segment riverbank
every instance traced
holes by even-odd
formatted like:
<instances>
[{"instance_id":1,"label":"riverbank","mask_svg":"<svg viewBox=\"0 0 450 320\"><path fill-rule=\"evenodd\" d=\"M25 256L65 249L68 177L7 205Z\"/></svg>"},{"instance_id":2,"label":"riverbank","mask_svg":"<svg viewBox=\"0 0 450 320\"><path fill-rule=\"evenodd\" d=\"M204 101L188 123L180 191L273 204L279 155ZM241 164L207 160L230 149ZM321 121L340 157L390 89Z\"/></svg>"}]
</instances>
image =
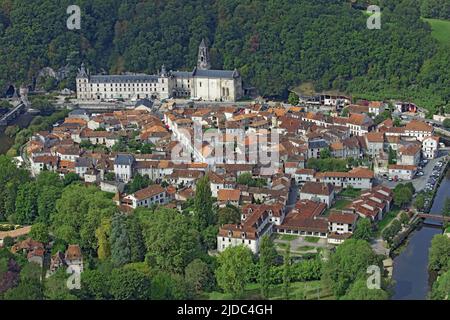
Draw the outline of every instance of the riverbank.
<instances>
[{"instance_id":1,"label":"riverbank","mask_svg":"<svg viewBox=\"0 0 450 320\"><path fill-rule=\"evenodd\" d=\"M435 277L428 269L428 257L429 251L433 237L438 234L442 234L443 230L442 226L420 221L408 234L403 240L402 244L396 248L397 254L393 253L394 259L393 279L395 282L393 290L394 290L393 300L422 300L427 299L430 289ZM431 213L436 214L441 214L443 210L446 198L449 194L450 184L450 176L447 164L434 195L434 201L431 209Z\"/></svg>"},{"instance_id":2,"label":"riverbank","mask_svg":"<svg viewBox=\"0 0 450 320\"><path fill-rule=\"evenodd\" d=\"M393 245L390 249L390 257L394 259L398 252L398 251L404 244L404 242L408 240L408 236L417 228L422 226L423 222L421 218L412 218L406 230L402 230L393 241ZM440 190L441 184L444 179L447 179L450 173L449 168L450 165L448 161L446 161L446 165L442 172L441 176L440 176L436 186L432 193L431 203L433 204L431 206L433 209L434 203L438 190ZM442 213L442 209L438 212L434 212L432 208L430 214L441 215ZM445 225L442 226L445 227ZM445 198L444 201L445 203Z\"/></svg>"}]
</instances>

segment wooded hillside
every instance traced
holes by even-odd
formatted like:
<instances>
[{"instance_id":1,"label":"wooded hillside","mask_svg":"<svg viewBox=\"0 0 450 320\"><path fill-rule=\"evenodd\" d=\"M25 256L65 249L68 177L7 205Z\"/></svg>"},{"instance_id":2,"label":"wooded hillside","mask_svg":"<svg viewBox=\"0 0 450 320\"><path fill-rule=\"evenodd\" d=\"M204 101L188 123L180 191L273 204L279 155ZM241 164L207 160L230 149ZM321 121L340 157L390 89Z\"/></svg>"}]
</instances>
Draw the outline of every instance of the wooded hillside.
<instances>
[{"instance_id":1,"label":"wooded hillside","mask_svg":"<svg viewBox=\"0 0 450 320\"><path fill-rule=\"evenodd\" d=\"M353 94L375 98L397 98L414 99L427 106L441 105L450 100L450 54L431 36L431 26L420 17L446 18L447 0L377 0L382 9L382 30L370 30L366 28L367 13L357 9L347 0L185 0L148 1L134 0L100 0L58 1L0 0L0 87L3 93L10 84L31 84L40 69L48 66L56 70L67 65L72 76L58 85L74 87L73 78L77 67L84 61L95 72L119 73L125 71L133 71L153 73L164 64L170 69L191 70L195 64L198 44L204 36L211 45L211 57L215 68L239 68L247 85L257 87L262 95L286 97L289 89L307 81L313 81L317 90L335 89ZM66 27L66 8L74 2L82 8L81 30L70 31Z\"/></svg>"}]
</instances>

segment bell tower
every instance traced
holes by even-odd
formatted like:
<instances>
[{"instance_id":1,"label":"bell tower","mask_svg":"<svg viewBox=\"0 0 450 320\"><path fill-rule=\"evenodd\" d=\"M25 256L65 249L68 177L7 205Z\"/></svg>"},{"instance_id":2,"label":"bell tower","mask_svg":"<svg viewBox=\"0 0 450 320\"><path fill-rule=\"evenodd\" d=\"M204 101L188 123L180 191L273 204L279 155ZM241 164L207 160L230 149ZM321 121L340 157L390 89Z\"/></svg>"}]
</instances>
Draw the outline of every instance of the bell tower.
<instances>
[{"instance_id":1,"label":"bell tower","mask_svg":"<svg viewBox=\"0 0 450 320\"><path fill-rule=\"evenodd\" d=\"M200 70L209 70L211 67L209 54L209 50L206 44L205 39L202 39L202 41L199 47L198 60L197 64L197 68Z\"/></svg>"}]
</instances>

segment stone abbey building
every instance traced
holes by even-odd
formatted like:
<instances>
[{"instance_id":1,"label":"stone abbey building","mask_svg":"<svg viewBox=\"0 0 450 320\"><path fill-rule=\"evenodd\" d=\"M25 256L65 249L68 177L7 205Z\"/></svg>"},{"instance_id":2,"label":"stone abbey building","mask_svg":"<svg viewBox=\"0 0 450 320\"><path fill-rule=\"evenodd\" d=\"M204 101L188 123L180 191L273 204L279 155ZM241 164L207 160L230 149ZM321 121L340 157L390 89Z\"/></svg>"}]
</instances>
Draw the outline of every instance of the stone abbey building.
<instances>
[{"instance_id":1,"label":"stone abbey building","mask_svg":"<svg viewBox=\"0 0 450 320\"><path fill-rule=\"evenodd\" d=\"M118 99L130 100L135 99L146 99L188 98L193 97L207 101L218 101L233 102L242 97L243 95L242 79L240 73L236 70L231 71L223 70L211 70L209 50L204 40L200 43L197 66L192 72L184 71L167 71L163 64L160 72L156 75L139 74L125 75L90 75L89 71L85 69L84 64L80 68L76 79L77 93L77 99L86 101L96 101Z\"/></svg>"}]
</instances>

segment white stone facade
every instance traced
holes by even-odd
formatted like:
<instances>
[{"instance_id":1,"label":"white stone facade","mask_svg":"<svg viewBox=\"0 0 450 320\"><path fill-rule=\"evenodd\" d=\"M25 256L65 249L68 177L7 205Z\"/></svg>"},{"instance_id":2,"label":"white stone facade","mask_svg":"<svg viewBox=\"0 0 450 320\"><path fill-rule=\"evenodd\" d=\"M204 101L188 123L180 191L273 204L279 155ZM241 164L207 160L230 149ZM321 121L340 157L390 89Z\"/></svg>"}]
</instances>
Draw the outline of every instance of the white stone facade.
<instances>
[{"instance_id":1,"label":"white stone facade","mask_svg":"<svg viewBox=\"0 0 450 320\"><path fill-rule=\"evenodd\" d=\"M127 75L90 75L83 65L79 71L76 81L77 91L77 99L84 101L106 101L120 99L126 100L153 99L164 99L181 97L184 98L194 97L205 101L224 101L233 102L239 99L243 96L242 80L240 73L236 70L231 71L217 70L210 70L210 66L208 49L203 41L199 49L199 61L197 66L192 72L178 71L173 72L171 71L167 72L163 65L161 71L156 75L137 74Z\"/></svg>"}]
</instances>

